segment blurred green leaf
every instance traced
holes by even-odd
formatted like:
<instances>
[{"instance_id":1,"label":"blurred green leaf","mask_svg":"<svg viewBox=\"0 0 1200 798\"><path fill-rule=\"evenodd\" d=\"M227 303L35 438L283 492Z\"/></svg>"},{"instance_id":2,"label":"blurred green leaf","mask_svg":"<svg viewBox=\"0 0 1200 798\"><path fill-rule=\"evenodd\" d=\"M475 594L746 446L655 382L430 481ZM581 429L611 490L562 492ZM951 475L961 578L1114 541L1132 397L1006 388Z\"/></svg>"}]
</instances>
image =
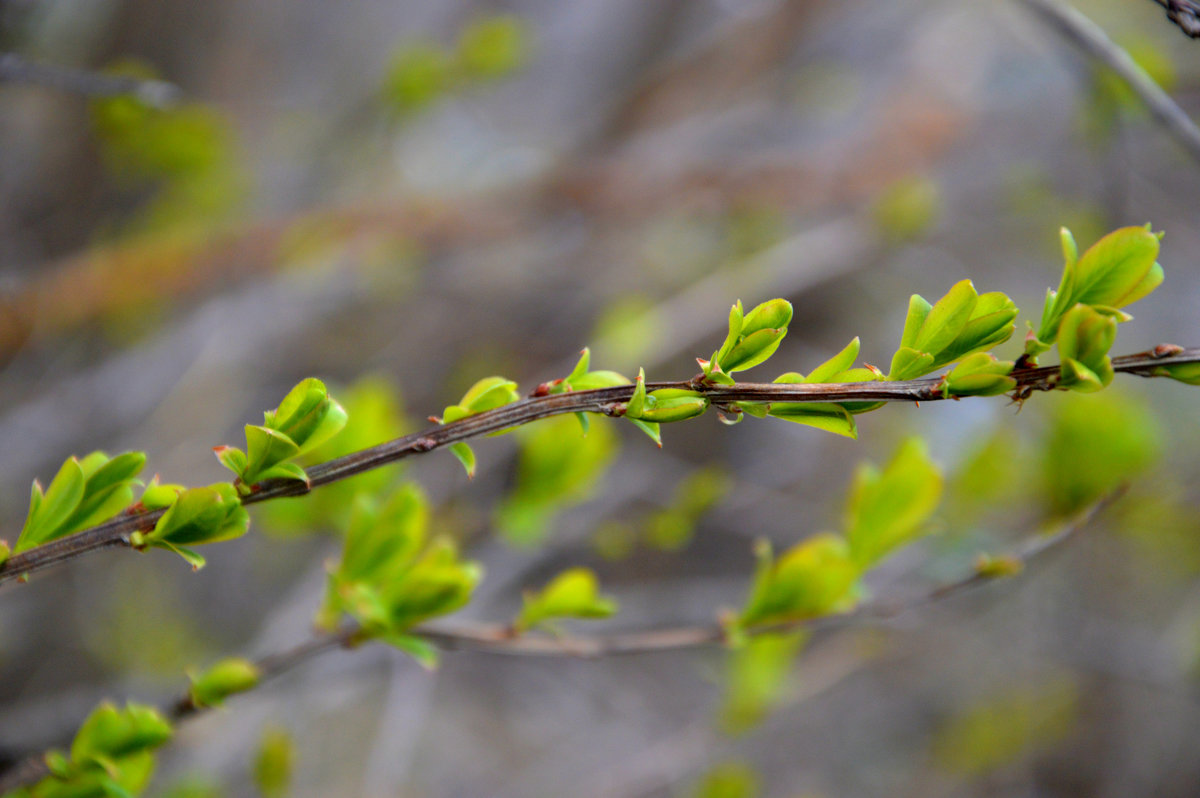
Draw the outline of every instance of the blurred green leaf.
<instances>
[{"instance_id":1,"label":"blurred green leaf","mask_svg":"<svg viewBox=\"0 0 1200 798\"><path fill-rule=\"evenodd\" d=\"M268 726L263 731L258 743L253 762L253 776L256 789L263 798L281 798L290 792L296 755L294 742L289 732L282 727Z\"/></svg>"},{"instance_id":2,"label":"blurred green leaf","mask_svg":"<svg viewBox=\"0 0 1200 798\"><path fill-rule=\"evenodd\" d=\"M466 26L462 32L458 44L458 62L460 70L466 78L478 80L493 80L509 76L524 67L530 56L532 36L528 25L522 18L512 15L496 15L475 20Z\"/></svg>"},{"instance_id":3,"label":"blurred green leaf","mask_svg":"<svg viewBox=\"0 0 1200 798\"><path fill-rule=\"evenodd\" d=\"M696 798L754 798L760 794L759 780L755 773L745 763L725 762L712 767L701 781L694 794Z\"/></svg>"},{"instance_id":4,"label":"blurred green leaf","mask_svg":"<svg viewBox=\"0 0 1200 798\"><path fill-rule=\"evenodd\" d=\"M210 707L219 706L229 696L252 689L258 684L261 675L258 666L248 660L240 658L228 658L218 662L202 672L189 671L188 675L190 683L189 698L195 707Z\"/></svg>"},{"instance_id":5,"label":"blurred green leaf","mask_svg":"<svg viewBox=\"0 0 1200 798\"><path fill-rule=\"evenodd\" d=\"M1042 443L1040 487L1044 490L1045 501L1053 515L1065 516L1079 511L1126 482L1146 472L1157 460L1163 448L1163 430L1148 408L1131 397L1106 392L1100 395L1081 397L1071 394L1056 394L1050 409L1049 426Z\"/></svg>"},{"instance_id":6,"label":"blurred green leaf","mask_svg":"<svg viewBox=\"0 0 1200 798\"><path fill-rule=\"evenodd\" d=\"M558 575L539 592L525 591L523 598L523 607L513 624L514 630L523 631L542 625L553 628L552 622L560 619L575 618L591 619L611 617L617 610L617 604L613 599L600 595L598 579L593 572L585 568L573 568Z\"/></svg>"},{"instance_id":7,"label":"blurred green leaf","mask_svg":"<svg viewBox=\"0 0 1200 798\"><path fill-rule=\"evenodd\" d=\"M453 55L434 42L408 42L397 46L393 52L383 78L382 96L385 102L394 110L403 114L408 114L424 109L443 96L452 88L455 79Z\"/></svg>"},{"instance_id":8,"label":"blurred green leaf","mask_svg":"<svg viewBox=\"0 0 1200 798\"><path fill-rule=\"evenodd\" d=\"M575 421L568 416L545 419L525 426L517 433L520 448L515 487L497 508L494 520L501 533L513 543L536 544L545 538L556 515L590 498L618 453L618 440L610 423L593 424L586 436L581 436Z\"/></svg>"},{"instance_id":9,"label":"blurred green leaf","mask_svg":"<svg viewBox=\"0 0 1200 798\"><path fill-rule=\"evenodd\" d=\"M826 533L816 535L793 547L776 559L768 542L761 540L756 549L758 565L749 596L737 622L743 629L808 619L848 609L857 601L856 587L860 573L845 540L839 536Z\"/></svg>"},{"instance_id":10,"label":"blurred green leaf","mask_svg":"<svg viewBox=\"0 0 1200 798\"><path fill-rule=\"evenodd\" d=\"M965 775L980 775L1023 759L1032 753L1052 747L1068 735L1076 722L1078 691L1070 682L1057 681L1046 684L1019 688L996 696L947 721L934 737L932 745L934 759L943 770Z\"/></svg>"},{"instance_id":11,"label":"blurred green leaf","mask_svg":"<svg viewBox=\"0 0 1200 798\"><path fill-rule=\"evenodd\" d=\"M725 731L732 734L742 733L759 723L770 709L779 702L787 686L788 678L795 660L809 636L804 631L785 634L765 634L754 636L730 653L724 696L720 710L721 724Z\"/></svg>"},{"instance_id":12,"label":"blurred green leaf","mask_svg":"<svg viewBox=\"0 0 1200 798\"><path fill-rule=\"evenodd\" d=\"M846 533L853 562L863 571L879 562L895 549L927 534L926 522L939 503L942 491L942 477L940 471L929 458L925 445L921 440L912 437L903 444L882 472L867 463L858 468L847 500L846 515Z\"/></svg>"},{"instance_id":13,"label":"blurred green leaf","mask_svg":"<svg viewBox=\"0 0 1200 798\"><path fill-rule=\"evenodd\" d=\"M940 213L940 193L936 182L924 177L913 176L898 180L887 186L875 200L872 210L875 224L887 239L896 242L904 242L920 238L934 225Z\"/></svg>"}]
</instances>

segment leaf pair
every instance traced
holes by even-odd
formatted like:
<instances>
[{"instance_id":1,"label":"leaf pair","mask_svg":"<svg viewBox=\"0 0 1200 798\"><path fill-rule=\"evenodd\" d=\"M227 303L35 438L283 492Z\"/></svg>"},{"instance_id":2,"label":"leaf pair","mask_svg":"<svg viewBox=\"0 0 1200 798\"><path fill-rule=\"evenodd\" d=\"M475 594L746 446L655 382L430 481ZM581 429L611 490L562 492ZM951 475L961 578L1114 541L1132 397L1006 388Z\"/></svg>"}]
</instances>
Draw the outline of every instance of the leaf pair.
<instances>
[{"instance_id":1,"label":"leaf pair","mask_svg":"<svg viewBox=\"0 0 1200 798\"><path fill-rule=\"evenodd\" d=\"M275 410L264 412L264 425L245 425L246 451L225 445L213 448L219 461L238 476L238 492L248 495L257 483L269 479L308 481L304 468L290 461L317 447L338 433L346 425L347 413L329 394L323 382L315 378L308 378L296 385Z\"/></svg>"},{"instance_id":2,"label":"leaf pair","mask_svg":"<svg viewBox=\"0 0 1200 798\"><path fill-rule=\"evenodd\" d=\"M131 545L140 549L155 547L167 549L179 555L195 569L204 567L205 558L186 547L229 540L242 536L248 529L249 517L235 488L230 483L218 483L205 487L181 490L150 532L138 532L131 536ZM163 496L180 488L172 485L153 487L163 491ZM156 491L154 501L161 500Z\"/></svg>"},{"instance_id":3,"label":"leaf pair","mask_svg":"<svg viewBox=\"0 0 1200 798\"><path fill-rule=\"evenodd\" d=\"M26 520L13 552L21 552L107 520L132 503L132 489L137 477L147 460L143 452L127 452L111 458L98 450L81 459L72 457L65 461L45 492L35 479L32 487L30 505Z\"/></svg>"},{"instance_id":4,"label":"leaf pair","mask_svg":"<svg viewBox=\"0 0 1200 798\"><path fill-rule=\"evenodd\" d=\"M436 651L419 638L405 633L413 626L429 618L450 613L467 603L483 572L478 564L461 560L453 543L446 539L427 540L428 504L416 486L409 484L399 489L381 506L363 495L356 501L340 562L330 571L329 588L318 620L325 626L333 626L343 611L360 622L366 634L384 639L430 666L436 661Z\"/></svg>"},{"instance_id":5,"label":"leaf pair","mask_svg":"<svg viewBox=\"0 0 1200 798\"><path fill-rule=\"evenodd\" d=\"M911 297L900 346L893 357L888 376L889 380L909 380L927 374L975 352L985 351L1011 337L1018 311L1011 299L999 291L979 295L970 280L962 280L933 305L916 293Z\"/></svg>"},{"instance_id":6,"label":"leaf pair","mask_svg":"<svg viewBox=\"0 0 1200 798\"><path fill-rule=\"evenodd\" d=\"M147 784L153 771L153 751L171 738L172 728L166 719L153 707L130 703L122 710L107 701L93 711L79 729L68 753L52 751L45 755L51 774L30 789L30 794L39 798L64 798L83 795L108 796L127 796L141 792Z\"/></svg>"},{"instance_id":7,"label":"leaf pair","mask_svg":"<svg viewBox=\"0 0 1200 798\"><path fill-rule=\"evenodd\" d=\"M767 404L739 403L739 407L752 415L761 417L766 415L811 426L851 438L857 438L856 424L852 415L872 410L882 405L876 402L816 403L812 402L774 402ZM860 350L860 339L856 337L842 350L813 370L807 377L799 372L789 372L779 376L773 383L780 384L824 384L872 381L883 378L876 370L853 367Z\"/></svg>"},{"instance_id":8,"label":"leaf pair","mask_svg":"<svg viewBox=\"0 0 1200 798\"><path fill-rule=\"evenodd\" d=\"M492 376L477 381L464 395L458 404L445 407L442 418L430 417L436 423L447 424L518 401L520 397L517 383L500 376ZM476 470L476 458L470 446L464 442L456 442L450 446L450 450L464 467L469 478L473 478Z\"/></svg>"},{"instance_id":9,"label":"leaf pair","mask_svg":"<svg viewBox=\"0 0 1200 798\"><path fill-rule=\"evenodd\" d=\"M733 305L729 316L727 336L720 349L715 352L710 360L699 360L704 376L711 381L722 384L732 384L733 380L729 375L735 372L746 370L765 361L775 352L787 332L793 313L792 305L785 300L777 298L760 304L748 313L744 313L740 300Z\"/></svg>"},{"instance_id":10,"label":"leaf pair","mask_svg":"<svg viewBox=\"0 0 1200 798\"><path fill-rule=\"evenodd\" d=\"M1059 288L1047 292L1042 319L1036 335L1026 341L1026 352L1033 356L1045 351L1058 339L1061 326L1074 307L1079 304L1088 305L1119 322L1130 320L1130 316L1118 310L1146 296L1161 284L1164 276L1162 266L1156 262L1159 251L1161 234L1152 233L1149 224L1143 227L1124 227L1104 236L1080 257L1073 237L1069 230L1062 228L1060 234L1065 264Z\"/></svg>"}]
</instances>

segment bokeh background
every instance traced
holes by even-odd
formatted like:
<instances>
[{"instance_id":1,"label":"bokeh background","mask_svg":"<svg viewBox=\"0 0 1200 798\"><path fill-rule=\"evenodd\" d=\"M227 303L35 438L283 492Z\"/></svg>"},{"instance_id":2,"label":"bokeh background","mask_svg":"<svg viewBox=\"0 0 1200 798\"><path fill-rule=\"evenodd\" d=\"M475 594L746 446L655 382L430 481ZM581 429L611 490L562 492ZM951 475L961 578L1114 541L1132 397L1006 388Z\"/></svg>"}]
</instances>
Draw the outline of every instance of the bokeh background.
<instances>
[{"instance_id":1,"label":"bokeh background","mask_svg":"<svg viewBox=\"0 0 1200 798\"><path fill-rule=\"evenodd\" d=\"M27 61L165 81L178 90L106 99L14 78L0 83L0 525L14 540L34 476L46 481L68 454L144 448L163 479L200 485L227 478L209 448L240 442L241 430L306 375L326 379L351 410L359 446L418 428L481 376L504 373L528 388L567 372L586 344L596 367L682 380L720 343L729 303L786 296L797 310L787 341L755 378L811 368L860 335L863 360L887 367L913 291L935 300L959 278L1009 293L1033 320L1062 267L1056 231L1067 224L1084 247L1115 226L1152 222L1163 238L1164 288L1137 306L1115 349L1128 354L1164 341L1200 344L1200 166L1148 117L1134 96L1016 2L683 0L245 2L237 0L0 0L0 49ZM582 662L450 653L433 674L384 645L328 654L186 726L163 754L151 795L257 795L262 746L294 749L293 796L1193 796L1200 790L1200 549L1198 397L1182 384L1125 379L1101 396L1038 395L1019 411L1002 399L890 407L860 418L858 442L774 420L723 427L713 415L665 429L661 452L628 425L598 420L582 444L573 422L479 442L475 481L442 451L376 477L375 488L415 479L435 500L437 528L461 539L488 574L466 617L506 621L522 591L573 565L593 567L622 612L587 629L629 629L702 621L744 599L756 537L783 546L837 526L855 463L885 460L906 435L923 435L950 478L935 536L890 561L870 579L874 595L907 597L968 571L978 551L1004 551L1125 478L1131 494L1076 539L1014 580L908 612L893 621L814 634L793 666L763 658L734 669L719 649ZM165 701L183 686L182 670L229 654L262 655L306 638L348 494L326 495L254 508L252 534L206 550L210 565L196 574L168 553L99 552L0 595L0 753L9 758L62 742L101 698ZM1195 115L1200 115L1200 51L1150 1L1080 0L1079 5ZM560 480L550 495L528 488L538 468Z\"/></svg>"}]
</instances>

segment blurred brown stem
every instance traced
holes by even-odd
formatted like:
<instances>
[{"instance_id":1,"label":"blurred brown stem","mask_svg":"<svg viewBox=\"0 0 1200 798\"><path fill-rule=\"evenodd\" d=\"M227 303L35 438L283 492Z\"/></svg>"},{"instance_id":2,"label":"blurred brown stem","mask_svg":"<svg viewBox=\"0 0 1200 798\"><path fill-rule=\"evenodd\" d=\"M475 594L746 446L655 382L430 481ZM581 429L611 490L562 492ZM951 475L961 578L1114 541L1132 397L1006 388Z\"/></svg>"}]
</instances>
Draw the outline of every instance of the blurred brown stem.
<instances>
[{"instance_id":1,"label":"blurred brown stem","mask_svg":"<svg viewBox=\"0 0 1200 798\"><path fill-rule=\"evenodd\" d=\"M528 398L445 425L409 435L307 468L309 482L275 481L261 483L242 503L249 504L285 497L303 496L315 487L336 482L411 456L552 416L579 411L620 416L633 391L633 385L608 388ZM691 389L704 393L719 410L738 402L816 402L875 401L930 402L944 400L941 376L905 381L823 384L740 383L728 386L704 384L696 380L646 383L649 391L665 388ZM98 549L129 545L132 532L152 529L163 510L126 513L94 527L12 556L0 569L0 584L25 576ZM1164 366L1200 363L1200 348L1186 349L1171 345L1162 345L1146 352L1113 358L1113 365L1116 372L1146 377L1155 377ZM1060 370L1055 366L1020 368L1010 374L1017 382L1013 395L1023 398L1034 392L1054 390Z\"/></svg>"},{"instance_id":2,"label":"blurred brown stem","mask_svg":"<svg viewBox=\"0 0 1200 798\"><path fill-rule=\"evenodd\" d=\"M1152 116L1196 161L1200 163L1200 129L1174 101L1126 51L1110 39L1103 29L1079 11L1057 0L1020 0L1057 32L1088 55L1112 70L1146 106ZM1183 27L1177 16L1170 17ZM1183 4L1175 1L1174 6L1182 8Z\"/></svg>"}]
</instances>

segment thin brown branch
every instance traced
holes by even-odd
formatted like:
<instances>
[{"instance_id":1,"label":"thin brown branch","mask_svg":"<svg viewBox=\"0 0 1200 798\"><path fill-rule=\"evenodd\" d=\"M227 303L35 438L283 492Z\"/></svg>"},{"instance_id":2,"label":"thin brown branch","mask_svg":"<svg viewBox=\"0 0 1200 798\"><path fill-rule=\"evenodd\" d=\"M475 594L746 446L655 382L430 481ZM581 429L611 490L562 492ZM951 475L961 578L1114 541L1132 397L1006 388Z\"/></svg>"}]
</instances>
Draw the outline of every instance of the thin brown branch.
<instances>
[{"instance_id":1,"label":"thin brown branch","mask_svg":"<svg viewBox=\"0 0 1200 798\"><path fill-rule=\"evenodd\" d=\"M1174 101L1125 50L1111 40L1103 29L1079 11L1057 0L1020 0L1053 29L1092 58L1109 68L1122 80L1147 108L1152 116L1188 153L1195 161L1200 162L1200 129Z\"/></svg>"},{"instance_id":2,"label":"thin brown branch","mask_svg":"<svg viewBox=\"0 0 1200 798\"><path fill-rule=\"evenodd\" d=\"M1200 4L1193 0L1152 0L1166 11L1167 18L1174 24L1179 27L1182 32L1190 38L1200 38Z\"/></svg>"},{"instance_id":3,"label":"thin brown branch","mask_svg":"<svg viewBox=\"0 0 1200 798\"><path fill-rule=\"evenodd\" d=\"M602 635L576 636L514 635L510 624L431 624L410 631L445 651L469 651L510 656L537 657L594 658L637 655L702 648L727 644L727 630L720 622ZM906 599L877 600L845 613L747 628L747 636L787 633L807 629L823 629L887 620L931 603L935 603L1002 577L993 572L976 569L960 578ZM261 683L299 666L327 651L356 647L374 640L360 626L350 625L334 631L317 634L297 646L257 659ZM1125 494L1122 487L1096 501L1052 533L1033 537L1010 557L1020 571L1033 560L1066 543L1087 526L1099 513ZM32 785L49 774L43 753L25 758L0 776L0 794L19 787ZM194 704L188 692L169 704L163 714L175 723L204 712L211 707Z\"/></svg>"},{"instance_id":4,"label":"thin brown branch","mask_svg":"<svg viewBox=\"0 0 1200 798\"><path fill-rule=\"evenodd\" d=\"M166 108L176 103L183 96L179 87L166 81L141 79L100 73L68 67L31 62L14 53L0 53L0 81L17 82L32 84L90 97L132 96L149 106L157 108Z\"/></svg>"},{"instance_id":5,"label":"thin brown branch","mask_svg":"<svg viewBox=\"0 0 1200 798\"><path fill-rule=\"evenodd\" d=\"M632 385L531 397L445 425L409 435L307 468L309 482L277 481L263 483L242 502L251 504L278 498L304 495L314 488L456 443L553 416L577 411L620 416L633 391ZM647 383L647 389L686 388L704 393L719 410L737 402L804 402L827 403L850 401L929 402L944 400L941 376L905 381L823 384L741 383L729 386L705 384L697 380ZM31 574L98 549L130 545L130 535L137 530L151 530L164 511L127 512L105 523L15 555L0 567L0 584ZM1165 366L1200 362L1200 348L1185 349L1172 345L1161 345L1145 352L1113 358L1115 372L1153 378ZM1033 392L1054 390L1058 382L1058 366L1015 369L1011 375L1016 381L1015 395L1024 397Z\"/></svg>"}]
</instances>

